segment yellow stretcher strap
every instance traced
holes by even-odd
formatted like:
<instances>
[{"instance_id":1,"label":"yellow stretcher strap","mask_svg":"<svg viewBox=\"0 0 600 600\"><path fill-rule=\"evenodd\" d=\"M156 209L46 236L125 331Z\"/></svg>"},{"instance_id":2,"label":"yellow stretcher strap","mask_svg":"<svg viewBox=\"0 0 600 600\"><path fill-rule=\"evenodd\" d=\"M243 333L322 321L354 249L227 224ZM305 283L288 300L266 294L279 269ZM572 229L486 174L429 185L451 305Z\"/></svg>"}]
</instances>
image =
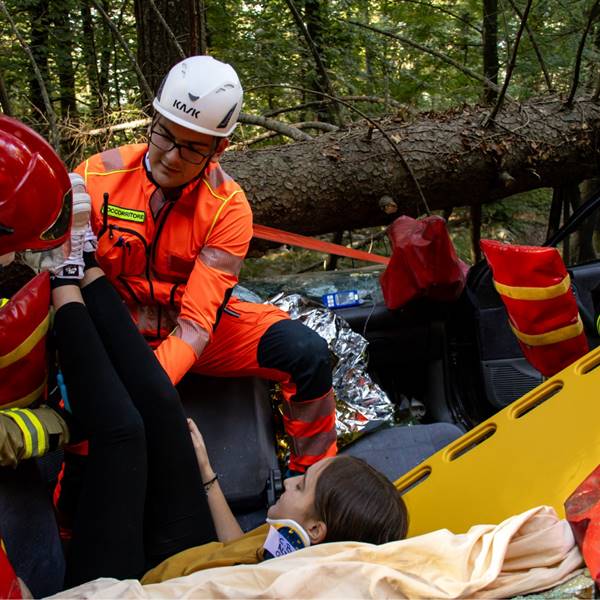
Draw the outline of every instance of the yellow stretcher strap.
<instances>
[{"instance_id":1,"label":"yellow stretcher strap","mask_svg":"<svg viewBox=\"0 0 600 600\"><path fill-rule=\"evenodd\" d=\"M10 418L15 422L23 434L24 444L24 453L22 458L26 459L36 456L43 456L49 450L49 439L45 428L35 412L29 409L11 408L13 409L2 410L1 413Z\"/></svg>"},{"instance_id":2,"label":"yellow stretcher strap","mask_svg":"<svg viewBox=\"0 0 600 600\"><path fill-rule=\"evenodd\" d=\"M545 287L531 287L511 286L500 283L494 280L494 285L499 294L512 299L523 300L548 300L565 294L570 289L570 276L567 274L563 280L557 284Z\"/></svg>"},{"instance_id":3,"label":"yellow stretcher strap","mask_svg":"<svg viewBox=\"0 0 600 600\"><path fill-rule=\"evenodd\" d=\"M565 326L543 334L527 334L520 331L510 324L512 330L520 341L529 346L542 346L560 342L579 336L583 331L583 325L580 317L578 314L577 322L573 324Z\"/></svg>"}]
</instances>

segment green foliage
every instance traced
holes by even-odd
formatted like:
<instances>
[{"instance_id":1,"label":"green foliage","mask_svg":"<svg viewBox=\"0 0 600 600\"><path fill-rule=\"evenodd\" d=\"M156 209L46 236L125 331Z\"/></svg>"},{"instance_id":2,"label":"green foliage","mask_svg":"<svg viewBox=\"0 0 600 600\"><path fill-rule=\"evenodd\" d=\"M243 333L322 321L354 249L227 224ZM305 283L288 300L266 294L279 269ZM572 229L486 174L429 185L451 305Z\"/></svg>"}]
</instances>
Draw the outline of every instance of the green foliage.
<instances>
[{"instance_id":1,"label":"green foliage","mask_svg":"<svg viewBox=\"0 0 600 600\"><path fill-rule=\"evenodd\" d=\"M340 96L369 96L383 99L378 103L361 102L357 107L375 117L395 112L398 102L422 110L442 110L459 104L481 102L483 85L458 68L416 47L349 23L353 21L371 25L434 49L475 73L482 73L482 0L295 0L296 7L304 16L310 5L314 15L309 27L318 33L317 43L335 93ZM47 67L40 65L54 108L63 124L69 126L63 137L98 126L122 122L132 118L130 111L142 108L137 75L127 55L91 0L4 0L7 8L28 44L44 40L32 49L42 64L47 56ZM240 74L246 89L245 111L258 114L301 105L320 99L316 94L289 89L289 85L317 89L320 76L306 40L293 19L286 1L204 0L209 53L234 65ZM528 22L556 91L564 94L570 88L575 55L590 5L589 0L550 0L534 3ZM32 67L4 16L0 14L0 75L4 80L16 116L29 120L43 130L46 119L40 97L36 97ZM519 99L548 92L531 37L524 35L508 93ZM138 43L133 0L98 0L135 54ZM501 83L520 21L509 0L499 0L498 31ZM581 92L591 85L596 75L598 33L593 30L585 50ZM292 123L323 118L323 107L313 105L281 114L277 118ZM237 136L249 139L261 131L247 127L239 128ZM343 107L342 115L346 123L359 117ZM72 154L81 143L80 139L64 150ZM526 0L513 0L522 12ZM69 94L77 98L74 106L68 104Z\"/></svg>"},{"instance_id":2,"label":"green foliage","mask_svg":"<svg viewBox=\"0 0 600 600\"><path fill-rule=\"evenodd\" d=\"M396 113L403 120L415 110L443 110L467 103L483 102L483 84L467 72L483 73L483 0L293 0L312 34L336 96L375 97L379 102L352 100L360 110L375 118ZM100 4L133 54L142 42L153 44L154 40L139 40L133 0L3 0L20 33L34 54L61 126L63 159L72 167L89 154L117 144L144 140L145 126L112 131L109 126L146 118L137 73L125 49L96 7ZM198 6L204 8L208 53L235 66L245 87L245 111L293 123L329 119L333 116L311 90L322 89L323 80L303 32L298 28L286 0L198 0ZM547 0L533 3L508 92L518 100L549 93L542 66L547 70L554 92L565 95L571 87L576 54L592 0ZM0 72L14 113L47 135L49 122L29 59L4 15L0 12ZM519 243L543 242L551 193L546 189L483 206L481 236ZM498 0L499 84L503 81L526 0ZM316 265L323 256L309 251L290 251L278 249L259 260L248 260L245 269L246 278L266 269L267 273L297 271ZM600 78L597 67L600 50L600 24L595 23L585 45L579 93L596 91ZM468 209L458 208L449 222L449 229L461 258L471 260L470 222ZM265 130L244 125L236 130L234 142L251 140ZM341 115L346 124L361 117L341 106ZM402 40L358 26L354 21L400 36ZM177 11L184 4L166 0L161 5ZM287 141L275 136L252 147ZM386 253L385 240L379 240L372 250ZM94 128L104 129L101 134L87 135ZM424 48L444 54L446 61ZM350 262L341 260L339 267L352 266ZM140 65L147 72L153 65Z\"/></svg>"}]
</instances>

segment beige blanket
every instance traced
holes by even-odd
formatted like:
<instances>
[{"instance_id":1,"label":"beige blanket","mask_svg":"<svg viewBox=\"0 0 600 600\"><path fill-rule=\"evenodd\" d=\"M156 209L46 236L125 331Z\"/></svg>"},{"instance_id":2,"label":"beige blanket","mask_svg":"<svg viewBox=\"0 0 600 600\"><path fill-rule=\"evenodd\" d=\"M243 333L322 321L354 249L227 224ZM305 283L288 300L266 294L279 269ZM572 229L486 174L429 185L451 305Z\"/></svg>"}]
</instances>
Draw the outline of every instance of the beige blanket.
<instances>
[{"instance_id":1,"label":"beige blanket","mask_svg":"<svg viewBox=\"0 0 600 600\"><path fill-rule=\"evenodd\" d=\"M567 521L560 520L552 507L539 507L508 519L498 525L480 525L472 527L466 534L457 535L445 530L379 546L360 543L331 543L305 549L288 556L270 560L257 565L242 565L206 570L158 584L144 586L133 580L99 579L59 594L53 598L382 598L419 598L508 597L553 587L575 575L583 564Z\"/></svg>"}]
</instances>

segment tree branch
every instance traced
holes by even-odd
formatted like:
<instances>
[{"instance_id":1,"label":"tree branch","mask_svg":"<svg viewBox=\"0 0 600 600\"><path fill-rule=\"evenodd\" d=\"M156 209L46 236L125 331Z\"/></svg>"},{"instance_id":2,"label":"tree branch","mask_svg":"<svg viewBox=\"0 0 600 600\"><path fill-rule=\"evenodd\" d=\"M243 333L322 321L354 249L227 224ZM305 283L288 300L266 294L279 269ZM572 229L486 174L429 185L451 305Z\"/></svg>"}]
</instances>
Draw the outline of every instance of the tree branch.
<instances>
[{"instance_id":1,"label":"tree branch","mask_svg":"<svg viewBox=\"0 0 600 600\"><path fill-rule=\"evenodd\" d=\"M138 76L140 84L148 98L152 98L154 95L139 65L127 43L121 35L118 29L101 6L98 0L91 0L94 7L98 10L126 53L134 68Z\"/></svg>"},{"instance_id":2,"label":"tree branch","mask_svg":"<svg viewBox=\"0 0 600 600\"><path fill-rule=\"evenodd\" d=\"M482 34L482 30L467 19L464 18L457 14L450 11L443 7L420 1L421 0L401 0L405 2L409 2L434 9L444 13L462 22L474 30L480 35Z\"/></svg>"},{"instance_id":3,"label":"tree branch","mask_svg":"<svg viewBox=\"0 0 600 600\"><path fill-rule=\"evenodd\" d=\"M26 42L20 32L16 24L12 18L3 0L0 0L0 8L8 20L14 33L23 49L26 53L33 67L34 73L39 85L43 100L49 120L50 130L49 132L50 142L58 153L60 149L60 134L57 125L57 118L49 97L46 86L39 68L30 47Z\"/></svg>"},{"instance_id":4,"label":"tree branch","mask_svg":"<svg viewBox=\"0 0 600 600\"><path fill-rule=\"evenodd\" d=\"M181 58L183 59L187 58L177 39L174 33L153 0L149 0L149 1L159 20L169 36L172 40Z\"/></svg>"},{"instance_id":5,"label":"tree branch","mask_svg":"<svg viewBox=\"0 0 600 600\"><path fill-rule=\"evenodd\" d=\"M576 57L572 86L568 97L565 103L565 106L570 108L572 106L576 91L579 84L579 79L583 52L588 34L595 18L598 7L600 3L600 0L595 0L595 1L590 10L587 22L586 27L581 37Z\"/></svg>"},{"instance_id":6,"label":"tree branch","mask_svg":"<svg viewBox=\"0 0 600 600\"><path fill-rule=\"evenodd\" d=\"M488 127L494 120L503 103L510 80L516 63L516 59L520 42L530 10L533 0L528 0L525 10L521 19L521 23L514 42L512 54L510 62L508 66L503 86L497 99L495 106L483 123L484 128Z\"/></svg>"},{"instance_id":7,"label":"tree branch","mask_svg":"<svg viewBox=\"0 0 600 600\"><path fill-rule=\"evenodd\" d=\"M398 108L407 108L407 106L392 98L384 98L373 96L343 96L339 99L349 102L362 102L378 104L388 104L393 107ZM263 116L270 117L289 112L299 111L308 108L316 107L331 101L328 100L315 100L317 101L312 101L290 107L275 109L266 112Z\"/></svg>"},{"instance_id":8,"label":"tree branch","mask_svg":"<svg viewBox=\"0 0 600 600\"><path fill-rule=\"evenodd\" d=\"M239 120L240 123L252 125L257 125L286 136L298 141L307 141L313 139L312 137L305 133L294 127L276 120L256 115L252 115L245 113L240 113Z\"/></svg>"},{"instance_id":9,"label":"tree branch","mask_svg":"<svg viewBox=\"0 0 600 600\"><path fill-rule=\"evenodd\" d=\"M320 121L311 121L305 122L295 123L291 126L297 129L316 129L328 132L336 131L340 129L332 124ZM268 132L257 136L249 140L245 140L241 142L232 145L227 148L230 151L241 149L260 142L283 134L273 131Z\"/></svg>"},{"instance_id":10,"label":"tree branch","mask_svg":"<svg viewBox=\"0 0 600 600\"><path fill-rule=\"evenodd\" d=\"M294 0L285 0L290 10L298 28L304 37L315 61L316 67L322 78L324 87L321 91L333 96L335 95L329 76L316 46L293 1ZM343 122L337 104L333 104L333 108L336 120L338 125L343 126Z\"/></svg>"},{"instance_id":11,"label":"tree branch","mask_svg":"<svg viewBox=\"0 0 600 600\"><path fill-rule=\"evenodd\" d=\"M554 93L555 91L552 84L551 78L546 67L542 54L532 30L526 22L525 28L541 68L545 79L547 88L550 93ZM520 19L522 20L523 15L519 8L513 0L508 0L511 6Z\"/></svg>"},{"instance_id":12,"label":"tree branch","mask_svg":"<svg viewBox=\"0 0 600 600\"><path fill-rule=\"evenodd\" d=\"M289 137L297 141L307 141L314 138L300 131L301 128L278 121L260 116L241 113L239 117L239 122L244 124L260 126L284 136ZM147 126L151 121L150 117L131 121L107 127L93 129L87 132L87 135L93 136ZM306 127L321 128L330 131L337 130L337 127L326 123L318 123L313 122L304 126Z\"/></svg>"},{"instance_id":13,"label":"tree branch","mask_svg":"<svg viewBox=\"0 0 600 600\"><path fill-rule=\"evenodd\" d=\"M369 25L355 21L342 19L335 17L338 21L367 29L386 36L396 39L402 43L422 51L433 56L454 67L468 76L482 83L487 87L497 92L500 92L500 87L478 73L459 63L450 57L436 50L423 45L400 35ZM512 99L507 94L506 99Z\"/></svg>"}]
</instances>

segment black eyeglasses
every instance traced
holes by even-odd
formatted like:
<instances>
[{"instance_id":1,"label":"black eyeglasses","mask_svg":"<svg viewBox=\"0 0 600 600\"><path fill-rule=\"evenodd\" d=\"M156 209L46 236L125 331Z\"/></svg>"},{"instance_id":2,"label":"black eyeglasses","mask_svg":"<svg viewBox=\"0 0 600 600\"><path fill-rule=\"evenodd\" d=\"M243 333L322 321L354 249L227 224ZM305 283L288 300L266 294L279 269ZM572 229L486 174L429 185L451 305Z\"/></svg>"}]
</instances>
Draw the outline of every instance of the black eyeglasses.
<instances>
[{"instance_id":1,"label":"black eyeglasses","mask_svg":"<svg viewBox=\"0 0 600 600\"><path fill-rule=\"evenodd\" d=\"M192 164L201 164L211 157L213 151L203 152L196 149L190 145L177 143L170 135L156 131L153 126L150 132L150 142L155 146L164 152L168 152L174 148L177 148L181 159Z\"/></svg>"}]
</instances>

